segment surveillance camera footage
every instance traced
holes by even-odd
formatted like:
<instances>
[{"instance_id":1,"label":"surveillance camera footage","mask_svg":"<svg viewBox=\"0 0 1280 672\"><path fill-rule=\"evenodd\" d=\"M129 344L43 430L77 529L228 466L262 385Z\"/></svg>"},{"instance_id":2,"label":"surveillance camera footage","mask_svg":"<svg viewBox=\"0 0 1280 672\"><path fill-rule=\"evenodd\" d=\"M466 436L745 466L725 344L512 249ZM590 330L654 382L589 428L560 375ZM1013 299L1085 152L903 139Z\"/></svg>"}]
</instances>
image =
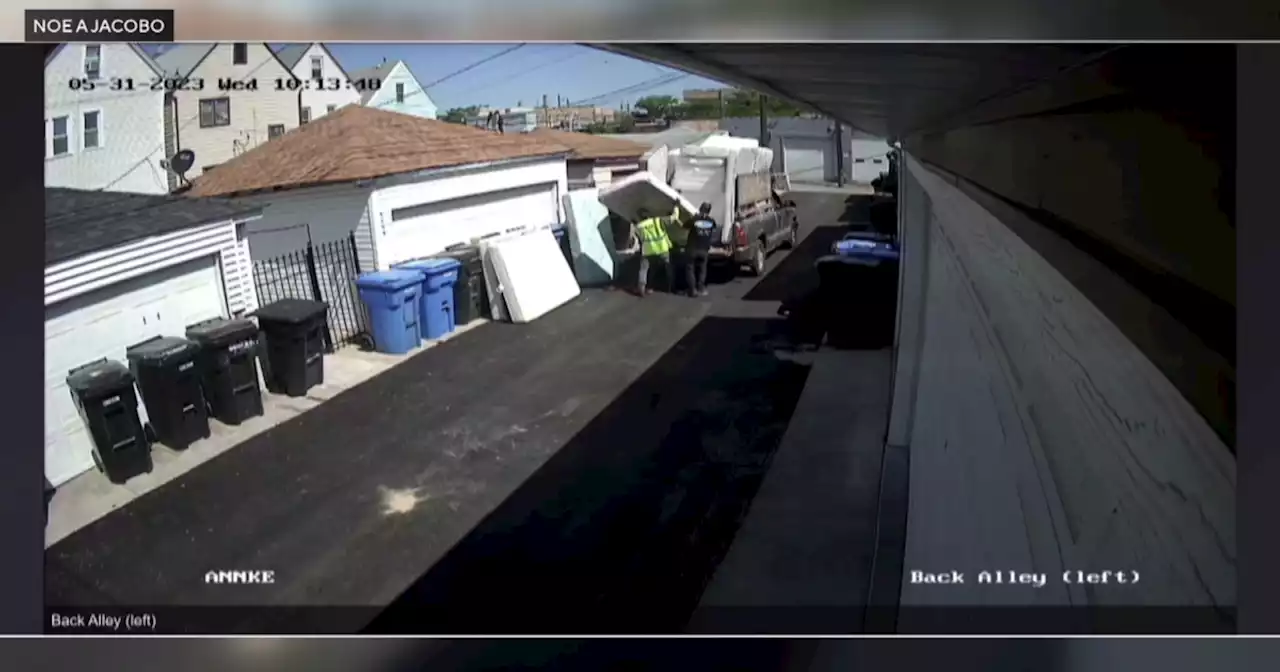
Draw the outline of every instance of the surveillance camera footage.
<instances>
[{"instance_id":1,"label":"surveillance camera footage","mask_svg":"<svg viewBox=\"0 0 1280 672\"><path fill-rule=\"evenodd\" d=\"M1237 96L1252 79L1208 76L1187 87L1186 72L1234 72L1245 47L1231 44L628 42L431 42L410 35L409 9L374 3L350 34L374 40L382 16L403 22L391 43L325 36L287 42L190 41L179 23L175 42L74 41L44 44L44 320L45 632L49 634L478 635L1224 634L1237 632L1236 220ZM221 3L222 19L297 20L298 10ZM507 32L522 10L493 4L497 18L472 33ZM273 642L234 654L273 670ZM592 2L580 21L635 11ZM698 3L689 21L723 11L722 3ZM329 2L315 21L328 21L353 7ZM648 22L687 10L659 4ZM409 649L378 652L394 668Z\"/></svg>"}]
</instances>

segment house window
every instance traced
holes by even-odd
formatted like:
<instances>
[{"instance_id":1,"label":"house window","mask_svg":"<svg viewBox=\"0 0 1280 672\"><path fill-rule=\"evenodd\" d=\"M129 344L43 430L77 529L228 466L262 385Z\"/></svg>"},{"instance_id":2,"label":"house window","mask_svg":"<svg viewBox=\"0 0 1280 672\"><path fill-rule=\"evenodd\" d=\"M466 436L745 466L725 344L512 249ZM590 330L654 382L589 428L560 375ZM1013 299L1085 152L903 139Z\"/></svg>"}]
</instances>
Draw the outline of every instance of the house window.
<instances>
[{"instance_id":1,"label":"house window","mask_svg":"<svg viewBox=\"0 0 1280 672\"><path fill-rule=\"evenodd\" d=\"M303 124L309 123L311 120L311 107L302 107L300 110L300 123Z\"/></svg>"},{"instance_id":2,"label":"house window","mask_svg":"<svg viewBox=\"0 0 1280 672\"><path fill-rule=\"evenodd\" d=\"M326 109L327 113L331 113L335 111L337 106L335 105L337 104L328 104Z\"/></svg>"},{"instance_id":3,"label":"house window","mask_svg":"<svg viewBox=\"0 0 1280 672\"><path fill-rule=\"evenodd\" d=\"M318 80L323 78L323 61L322 57L316 56L310 58L311 72L311 78Z\"/></svg>"},{"instance_id":4,"label":"house window","mask_svg":"<svg viewBox=\"0 0 1280 672\"><path fill-rule=\"evenodd\" d=\"M396 103L403 103L405 98L404 83L397 83L395 91L396 91Z\"/></svg>"},{"instance_id":5,"label":"house window","mask_svg":"<svg viewBox=\"0 0 1280 672\"><path fill-rule=\"evenodd\" d=\"M225 97L214 99L204 99L199 101L199 123L201 128L230 126L230 99Z\"/></svg>"},{"instance_id":6,"label":"house window","mask_svg":"<svg viewBox=\"0 0 1280 672\"><path fill-rule=\"evenodd\" d=\"M101 111L88 111L83 114L83 129L82 133L83 145L85 149L96 148L101 146Z\"/></svg>"},{"instance_id":7,"label":"house window","mask_svg":"<svg viewBox=\"0 0 1280 672\"><path fill-rule=\"evenodd\" d=\"M98 80L101 76L101 44L89 44L84 46L84 60L83 67L85 77L90 80Z\"/></svg>"},{"instance_id":8,"label":"house window","mask_svg":"<svg viewBox=\"0 0 1280 672\"><path fill-rule=\"evenodd\" d=\"M873 163L879 165L883 163L883 160L881 159L873 159Z\"/></svg>"},{"instance_id":9,"label":"house window","mask_svg":"<svg viewBox=\"0 0 1280 672\"><path fill-rule=\"evenodd\" d=\"M68 154L70 150L69 135L69 117L64 116L60 117L56 117L51 120L51 144L52 156L60 156Z\"/></svg>"},{"instance_id":10,"label":"house window","mask_svg":"<svg viewBox=\"0 0 1280 672\"><path fill-rule=\"evenodd\" d=\"M233 43L233 65L244 65L248 63L247 43Z\"/></svg>"},{"instance_id":11,"label":"house window","mask_svg":"<svg viewBox=\"0 0 1280 672\"><path fill-rule=\"evenodd\" d=\"M282 124L274 124L268 126L268 135L269 139L274 139L282 136L285 132L285 126Z\"/></svg>"}]
</instances>

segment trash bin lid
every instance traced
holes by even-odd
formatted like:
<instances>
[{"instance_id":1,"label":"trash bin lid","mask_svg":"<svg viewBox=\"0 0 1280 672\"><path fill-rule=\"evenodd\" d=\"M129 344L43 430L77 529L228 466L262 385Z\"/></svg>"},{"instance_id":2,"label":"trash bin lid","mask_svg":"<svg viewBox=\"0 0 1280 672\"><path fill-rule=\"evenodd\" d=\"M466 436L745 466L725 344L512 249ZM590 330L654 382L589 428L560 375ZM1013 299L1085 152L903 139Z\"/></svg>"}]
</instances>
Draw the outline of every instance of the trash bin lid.
<instances>
[{"instance_id":1,"label":"trash bin lid","mask_svg":"<svg viewBox=\"0 0 1280 672\"><path fill-rule=\"evenodd\" d=\"M126 356L129 360L152 366L163 366L168 364L192 359L199 352L199 346L191 341L179 338L162 336L151 339L127 348Z\"/></svg>"},{"instance_id":2,"label":"trash bin lid","mask_svg":"<svg viewBox=\"0 0 1280 672\"><path fill-rule=\"evenodd\" d=\"M185 337L202 345L210 347L221 347L245 339L256 337L259 328L251 321L246 319L215 318L188 326Z\"/></svg>"},{"instance_id":3,"label":"trash bin lid","mask_svg":"<svg viewBox=\"0 0 1280 672\"><path fill-rule=\"evenodd\" d=\"M441 255L433 255L436 256L447 256L455 258L460 258L468 256L478 256L480 253L479 246L465 243L459 243L447 247Z\"/></svg>"},{"instance_id":4,"label":"trash bin lid","mask_svg":"<svg viewBox=\"0 0 1280 672\"><path fill-rule=\"evenodd\" d=\"M459 260L449 257L436 257L406 262L397 266L400 268L419 271L428 277L439 275L456 270L462 265Z\"/></svg>"},{"instance_id":5,"label":"trash bin lid","mask_svg":"<svg viewBox=\"0 0 1280 672\"><path fill-rule=\"evenodd\" d=\"M357 286L364 289L371 289L385 291L397 291L413 285L421 284L425 278L421 271L405 269L392 269L392 270L373 272L362 274L356 281Z\"/></svg>"},{"instance_id":6,"label":"trash bin lid","mask_svg":"<svg viewBox=\"0 0 1280 672\"><path fill-rule=\"evenodd\" d=\"M66 380L68 387L82 396L94 396L128 388L133 384L134 377L127 367L118 361L102 359L81 366L70 371Z\"/></svg>"},{"instance_id":7,"label":"trash bin lid","mask_svg":"<svg viewBox=\"0 0 1280 672\"><path fill-rule=\"evenodd\" d=\"M847 238L837 242L834 246L834 251L843 256L851 256L874 257L890 259L898 259L899 253L895 246L887 243L863 239Z\"/></svg>"},{"instance_id":8,"label":"trash bin lid","mask_svg":"<svg viewBox=\"0 0 1280 672\"><path fill-rule=\"evenodd\" d=\"M262 322L293 324L300 324L309 321L326 313L329 307L326 302L292 298L287 298L275 301L254 311L252 315L257 317Z\"/></svg>"}]
</instances>

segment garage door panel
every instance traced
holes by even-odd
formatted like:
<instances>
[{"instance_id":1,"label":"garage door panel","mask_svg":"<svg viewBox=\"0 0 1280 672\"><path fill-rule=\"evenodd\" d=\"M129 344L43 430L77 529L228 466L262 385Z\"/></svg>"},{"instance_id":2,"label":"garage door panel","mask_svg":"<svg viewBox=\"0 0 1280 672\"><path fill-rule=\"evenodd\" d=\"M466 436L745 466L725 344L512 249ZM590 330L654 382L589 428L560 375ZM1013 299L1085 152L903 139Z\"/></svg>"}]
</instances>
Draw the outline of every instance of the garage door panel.
<instances>
[{"instance_id":1,"label":"garage door panel","mask_svg":"<svg viewBox=\"0 0 1280 672\"><path fill-rule=\"evenodd\" d=\"M92 467L91 441L76 410L65 381L68 371L104 357L125 363L125 353L129 346L156 336L183 336L187 324L226 314L221 274L216 257L208 257L140 277L50 306L46 311L45 340L45 469L50 481L58 485ZM146 420L145 408L139 406L139 413Z\"/></svg>"},{"instance_id":2,"label":"garage door panel","mask_svg":"<svg viewBox=\"0 0 1280 672\"><path fill-rule=\"evenodd\" d=\"M833 177L832 172L831 142L824 138L785 137L783 141L784 160L787 173L792 181L809 182L823 182Z\"/></svg>"},{"instance_id":3,"label":"garage door panel","mask_svg":"<svg viewBox=\"0 0 1280 672\"><path fill-rule=\"evenodd\" d=\"M387 251L379 255L391 259L390 263L435 253L451 245L521 226L555 224L558 220L557 187L556 183L544 183L454 199L412 205L388 204L390 224L383 244Z\"/></svg>"}]
</instances>

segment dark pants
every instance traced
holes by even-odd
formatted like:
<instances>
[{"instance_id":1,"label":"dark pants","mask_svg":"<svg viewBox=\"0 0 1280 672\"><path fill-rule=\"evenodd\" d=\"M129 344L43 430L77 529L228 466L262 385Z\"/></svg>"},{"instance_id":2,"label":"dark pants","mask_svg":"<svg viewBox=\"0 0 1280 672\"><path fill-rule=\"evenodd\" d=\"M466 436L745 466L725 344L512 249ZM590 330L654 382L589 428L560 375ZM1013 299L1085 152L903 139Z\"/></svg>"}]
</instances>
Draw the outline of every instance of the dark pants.
<instances>
[{"instance_id":1,"label":"dark pants","mask_svg":"<svg viewBox=\"0 0 1280 672\"><path fill-rule=\"evenodd\" d=\"M664 288L669 291L671 287L672 274L669 253L655 255L646 255L641 257L639 265L637 283L637 290L642 293L646 290L648 275L652 266L660 269L663 279Z\"/></svg>"},{"instance_id":2,"label":"dark pants","mask_svg":"<svg viewBox=\"0 0 1280 672\"><path fill-rule=\"evenodd\" d=\"M687 253L685 263L686 289L692 293L699 293L706 290L706 284L708 265L708 252L694 250Z\"/></svg>"}]
</instances>

